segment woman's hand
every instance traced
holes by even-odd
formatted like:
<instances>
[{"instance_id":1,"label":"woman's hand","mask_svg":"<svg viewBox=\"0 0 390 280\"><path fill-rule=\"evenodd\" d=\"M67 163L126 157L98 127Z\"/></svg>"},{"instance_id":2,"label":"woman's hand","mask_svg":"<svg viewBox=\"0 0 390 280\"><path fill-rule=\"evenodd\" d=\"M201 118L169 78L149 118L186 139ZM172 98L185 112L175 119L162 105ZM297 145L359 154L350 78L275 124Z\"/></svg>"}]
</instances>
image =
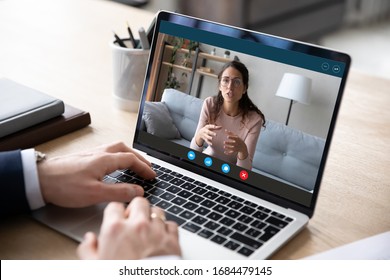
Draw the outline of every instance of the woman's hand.
<instances>
[{"instance_id":1,"label":"woman's hand","mask_svg":"<svg viewBox=\"0 0 390 280\"><path fill-rule=\"evenodd\" d=\"M171 221L165 221L164 211L157 207L150 207L149 202L143 198L135 198L126 209L122 203L111 203L106 207L100 232L99 237L90 232L86 234L84 240L78 247L78 254L81 259L143 259L148 257L166 255L173 255L180 256L181 252L178 237L178 228L177 224Z\"/></svg>"},{"instance_id":2,"label":"woman's hand","mask_svg":"<svg viewBox=\"0 0 390 280\"><path fill-rule=\"evenodd\" d=\"M46 203L50 203L64 207L83 207L102 202L114 201L125 202L131 201L134 197L143 196L143 188L137 185L121 183L117 184L107 184L101 181L105 175L109 174L118 169L131 169L145 179L152 179L157 175L151 168L151 164L141 156L123 143L115 143L108 145L102 146L92 150L75 154L49 159L38 164L38 173L42 195Z\"/></svg>"},{"instance_id":3,"label":"woman's hand","mask_svg":"<svg viewBox=\"0 0 390 280\"><path fill-rule=\"evenodd\" d=\"M217 136L216 131L221 129L223 127L212 124L207 124L209 125L206 125L198 131L198 132L195 139L196 143L199 147L202 147L205 141L209 146L212 146L212 143L213 137Z\"/></svg>"},{"instance_id":4,"label":"woman's hand","mask_svg":"<svg viewBox=\"0 0 390 280\"><path fill-rule=\"evenodd\" d=\"M248 156L248 152L247 147L244 141L237 135L230 131L226 130L225 129L225 133L227 134L227 139L224 143L224 152L226 155L230 155L236 153L237 153L237 158L241 160L245 160Z\"/></svg>"}]
</instances>

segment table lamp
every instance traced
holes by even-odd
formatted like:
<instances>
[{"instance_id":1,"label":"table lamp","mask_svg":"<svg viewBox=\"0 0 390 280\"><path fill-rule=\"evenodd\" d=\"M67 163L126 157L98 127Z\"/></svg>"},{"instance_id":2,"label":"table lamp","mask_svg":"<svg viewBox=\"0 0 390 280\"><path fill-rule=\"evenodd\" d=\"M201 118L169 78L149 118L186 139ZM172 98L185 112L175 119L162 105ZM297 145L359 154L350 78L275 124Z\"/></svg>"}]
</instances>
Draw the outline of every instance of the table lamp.
<instances>
[{"instance_id":1,"label":"table lamp","mask_svg":"<svg viewBox=\"0 0 390 280\"><path fill-rule=\"evenodd\" d=\"M282 97L290 100L290 103L287 117L285 125L288 125L291 110L293 103L298 102L306 105L310 105L310 96L312 80L310 78L300 75L292 73L285 73L281 81L277 91L276 96Z\"/></svg>"}]
</instances>

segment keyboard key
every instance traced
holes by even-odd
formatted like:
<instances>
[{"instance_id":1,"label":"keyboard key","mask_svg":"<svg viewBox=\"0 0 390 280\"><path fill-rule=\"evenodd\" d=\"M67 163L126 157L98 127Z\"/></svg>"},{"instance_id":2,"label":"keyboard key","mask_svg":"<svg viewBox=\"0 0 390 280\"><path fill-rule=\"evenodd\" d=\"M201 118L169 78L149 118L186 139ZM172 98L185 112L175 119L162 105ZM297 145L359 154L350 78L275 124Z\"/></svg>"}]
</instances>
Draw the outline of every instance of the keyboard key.
<instances>
[{"instance_id":1,"label":"keyboard key","mask_svg":"<svg viewBox=\"0 0 390 280\"><path fill-rule=\"evenodd\" d=\"M185 181L178 178L174 178L168 182L171 183L173 185L178 186L182 185Z\"/></svg>"},{"instance_id":2,"label":"keyboard key","mask_svg":"<svg viewBox=\"0 0 390 280\"><path fill-rule=\"evenodd\" d=\"M207 190L203 188L199 187L197 187L192 191L195 193L199 195L202 195L207 192Z\"/></svg>"},{"instance_id":3,"label":"keyboard key","mask_svg":"<svg viewBox=\"0 0 390 280\"><path fill-rule=\"evenodd\" d=\"M215 235L212 239L211 237L211 241L216 242L214 243L220 244L224 243L227 239L219 235Z\"/></svg>"},{"instance_id":4,"label":"keyboard key","mask_svg":"<svg viewBox=\"0 0 390 280\"><path fill-rule=\"evenodd\" d=\"M236 210L240 209L240 208L244 205L236 201L234 201L230 202L227 206L228 206Z\"/></svg>"},{"instance_id":5,"label":"keyboard key","mask_svg":"<svg viewBox=\"0 0 390 280\"><path fill-rule=\"evenodd\" d=\"M214 210L219 213L223 213L228 210L228 208L222 205L215 205L217 206L213 207L213 211Z\"/></svg>"},{"instance_id":6,"label":"keyboard key","mask_svg":"<svg viewBox=\"0 0 390 280\"><path fill-rule=\"evenodd\" d=\"M175 194L181 191L182 189L179 187L172 185L166 189L168 191Z\"/></svg>"},{"instance_id":7,"label":"keyboard key","mask_svg":"<svg viewBox=\"0 0 390 280\"><path fill-rule=\"evenodd\" d=\"M174 177L168 174L161 174L158 178L167 182L168 182L174 178Z\"/></svg>"},{"instance_id":8,"label":"keyboard key","mask_svg":"<svg viewBox=\"0 0 390 280\"><path fill-rule=\"evenodd\" d=\"M247 237L242 234L235 232L230 237L230 238L242 243L252 248L256 249L260 247L263 243L252 238Z\"/></svg>"},{"instance_id":9,"label":"keyboard key","mask_svg":"<svg viewBox=\"0 0 390 280\"><path fill-rule=\"evenodd\" d=\"M168 209L166 210L169 211L174 214L178 214L182 212L183 210L184 212L184 209L178 206L174 205L172 206Z\"/></svg>"},{"instance_id":10,"label":"keyboard key","mask_svg":"<svg viewBox=\"0 0 390 280\"><path fill-rule=\"evenodd\" d=\"M165 189L169 187L170 186L172 185L164 181L159 180L158 179L156 183L154 183L154 187L155 186L159 188Z\"/></svg>"},{"instance_id":11,"label":"keyboard key","mask_svg":"<svg viewBox=\"0 0 390 280\"><path fill-rule=\"evenodd\" d=\"M185 180L191 183L195 181L195 180L189 177L185 176L184 175L181 179Z\"/></svg>"},{"instance_id":12,"label":"keyboard key","mask_svg":"<svg viewBox=\"0 0 390 280\"><path fill-rule=\"evenodd\" d=\"M239 244L235 242L230 240L231 241L229 241L223 246L234 251L235 250L240 246Z\"/></svg>"},{"instance_id":13,"label":"keyboard key","mask_svg":"<svg viewBox=\"0 0 390 280\"><path fill-rule=\"evenodd\" d=\"M168 201L173 200L171 199L175 198L175 194L174 196L173 194L168 192L164 192L161 196L160 194L160 198L161 198Z\"/></svg>"},{"instance_id":14,"label":"keyboard key","mask_svg":"<svg viewBox=\"0 0 390 280\"><path fill-rule=\"evenodd\" d=\"M246 229L249 227L244 224L238 222L232 227L238 231L242 232L246 230Z\"/></svg>"},{"instance_id":15,"label":"keyboard key","mask_svg":"<svg viewBox=\"0 0 390 280\"><path fill-rule=\"evenodd\" d=\"M272 211L271 210L267 208L262 206L258 206L258 209L266 213L271 213Z\"/></svg>"},{"instance_id":16,"label":"keyboard key","mask_svg":"<svg viewBox=\"0 0 390 280\"><path fill-rule=\"evenodd\" d=\"M264 229L264 234L260 236L260 240L264 241L265 242L267 241L280 231L280 230L272 226L269 226Z\"/></svg>"},{"instance_id":17,"label":"keyboard key","mask_svg":"<svg viewBox=\"0 0 390 280\"><path fill-rule=\"evenodd\" d=\"M167 220L176 222L179 226L183 224L185 221L185 220L175 215L168 212L165 212L165 215Z\"/></svg>"},{"instance_id":18,"label":"keyboard key","mask_svg":"<svg viewBox=\"0 0 390 280\"><path fill-rule=\"evenodd\" d=\"M222 224L228 226L232 226L230 225L234 224L235 221L227 217L225 217L221 219L220 222Z\"/></svg>"},{"instance_id":19,"label":"keyboard key","mask_svg":"<svg viewBox=\"0 0 390 280\"><path fill-rule=\"evenodd\" d=\"M234 210L229 210L224 214L229 217L234 218L238 217L240 214L241 213Z\"/></svg>"},{"instance_id":20,"label":"keyboard key","mask_svg":"<svg viewBox=\"0 0 390 280\"><path fill-rule=\"evenodd\" d=\"M155 196L151 195L147 198L150 203L150 204L154 205L160 201L161 201L161 199Z\"/></svg>"},{"instance_id":21,"label":"keyboard key","mask_svg":"<svg viewBox=\"0 0 390 280\"><path fill-rule=\"evenodd\" d=\"M201 227L193 223L189 222L188 222L183 226L181 226L185 229L193 233L195 233L201 229Z\"/></svg>"},{"instance_id":22,"label":"keyboard key","mask_svg":"<svg viewBox=\"0 0 390 280\"><path fill-rule=\"evenodd\" d=\"M122 175L122 173L117 170L109 174L110 177L115 178L116 178Z\"/></svg>"},{"instance_id":23,"label":"keyboard key","mask_svg":"<svg viewBox=\"0 0 390 280\"><path fill-rule=\"evenodd\" d=\"M205 197L211 200L213 200L218 197L218 194L214 193L216 192L209 191L203 195L205 196Z\"/></svg>"},{"instance_id":24,"label":"keyboard key","mask_svg":"<svg viewBox=\"0 0 390 280\"><path fill-rule=\"evenodd\" d=\"M255 221L251 223L251 227L252 226L257 229L261 229L260 230L264 228L267 224L261 221L257 220L255 220Z\"/></svg>"},{"instance_id":25,"label":"keyboard key","mask_svg":"<svg viewBox=\"0 0 390 280\"><path fill-rule=\"evenodd\" d=\"M227 198L233 196L231 194L226 192L222 190L218 191L219 194Z\"/></svg>"},{"instance_id":26,"label":"keyboard key","mask_svg":"<svg viewBox=\"0 0 390 280\"><path fill-rule=\"evenodd\" d=\"M253 216L254 217L257 219L262 220L266 219L268 216L269 215L261 211L256 211Z\"/></svg>"},{"instance_id":27,"label":"keyboard key","mask_svg":"<svg viewBox=\"0 0 390 280\"><path fill-rule=\"evenodd\" d=\"M182 212L179 216L187 220L189 220L195 216L195 214L186 210L183 212Z\"/></svg>"},{"instance_id":28,"label":"keyboard key","mask_svg":"<svg viewBox=\"0 0 390 280\"><path fill-rule=\"evenodd\" d=\"M283 221L277 218L273 217L268 217L265 221L280 228L284 228L284 227L289 224L285 221Z\"/></svg>"},{"instance_id":29,"label":"keyboard key","mask_svg":"<svg viewBox=\"0 0 390 280\"><path fill-rule=\"evenodd\" d=\"M166 201L161 201L155 205L163 209L166 209L172 206L172 204Z\"/></svg>"},{"instance_id":30,"label":"keyboard key","mask_svg":"<svg viewBox=\"0 0 390 280\"><path fill-rule=\"evenodd\" d=\"M210 200L207 199L203 201L202 200L201 205L206 207L208 208L211 208L216 205L216 203Z\"/></svg>"},{"instance_id":31,"label":"keyboard key","mask_svg":"<svg viewBox=\"0 0 390 280\"><path fill-rule=\"evenodd\" d=\"M177 205L182 205L187 202L187 200L180 197L177 197L172 200L170 201L173 203Z\"/></svg>"},{"instance_id":32,"label":"keyboard key","mask_svg":"<svg viewBox=\"0 0 390 280\"><path fill-rule=\"evenodd\" d=\"M209 229L211 230L215 230L220 227L218 223L212 221L208 221L210 222L207 222L204 226Z\"/></svg>"},{"instance_id":33,"label":"keyboard key","mask_svg":"<svg viewBox=\"0 0 390 280\"><path fill-rule=\"evenodd\" d=\"M211 212L211 213L207 215L207 218L209 218L214 221L220 220L219 219L223 216L215 212Z\"/></svg>"},{"instance_id":34,"label":"keyboard key","mask_svg":"<svg viewBox=\"0 0 390 280\"><path fill-rule=\"evenodd\" d=\"M259 236L261 233L262 232L253 228L249 228L245 233L250 236L255 238Z\"/></svg>"},{"instance_id":35,"label":"keyboard key","mask_svg":"<svg viewBox=\"0 0 390 280\"><path fill-rule=\"evenodd\" d=\"M119 182L119 181L114 178L108 177L108 176L104 178L103 182L107 184L115 184Z\"/></svg>"},{"instance_id":36,"label":"keyboard key","mask_svg":"<svg viewBox=\"0 0 390 280\"><path fill-rule=\"evenodd\" d=\"M165 173L171 173L171 170L167 168L163 167L161 167L158 169Z\"/></svg>"},{"instance_id":37,"label":"keyboard key","mask_svg":"<svg viewBox=\"0 0 390 280\"><path fill-rule=\"evenodd\" d=\"M222 196L220 196L216 199L214 200L217 202L221 204L226 205L231 202L231 200L221 195Z\"/></svg>"},{"instance_id":38,"label":"keyboard key","mask_svg":"<svg viewBox=\"0 0 390 280\"><path fill-rule=\"evenodd\" d=\"M227 236L233 232L234 231L226 227L222 226L223 227L219 228L217 232L221 234L222 235Z\"/></svg>"},{"instance_id":39,"label":"keyboard key","mask_svg":"<svg viewBox=\"0 0 390 280\"><path fill-rule=\"evenodd\" d=\"M148 192L153 195L158 196L159 196L164 193L164 190L162 189L156 188L154 188L148 191Z\"/></svg>"},{"instance_id":40,"label":"keyboard key","mask_svg":"<svg viewBox=\"0 0 390 280\"><path fill-rule=\"evenodd\" d=\"M209 185L208 184L205 188L213 192L217 192L216 193L220 190L217 188L213 187Z\"/></svg>"},{"instance_id":41,"label":"keyboard key","mask_svg":"<svg viewBox=\"0 0 390 280\"><path fill-rule=\"evenodd\" d=\"M198 205L192 202L188 202L182 206L187 209L192 211L198 207Z\"/></svg>"},{"instance_id":42,"label":"keyboard key","mask_svg":"<svg viewBox=\"0 0 390 280\"><path fill-rule=\"evenodd\" d=\"M209 209L203 207L199 207L199 208L195 210L195 212L203 216L207 215L210 211Z\"/></svg>"},{"instance_id":43,"label":"keyboard key","mask_svg":"<svg viewBox=\"0 0 390 280\"><path fill-rule=\"evenodd\" d=\"M183 197L183 198L187 198L193 195L192 194L192 193L186 190L184 190L180 191L177 195Z\"/></svg>"},{"instance_id":44,"label":"keyboard key","mask_svg":"<svg viewBox=\"0 0 390 280\"><path fill-rule=\"evenodd\" d=\"M185 182L185 183L181 185L181 188L188 190L191 190L195 188L197 186L193 184L188 182Z\"/></svg>"},{"instance_id":45,"label":"keyboard key","mask_svg":"<svg viewBox=\"0 0 390 280\"><path fill-rule=\"evenodd\" d=\"M196 217L192 219L192 221L200 225L201 225L208 221L206 218L200 216L196 216Z\"/></svg>"},{"instance_id":46,"label":"keyboard key","mask_svg":"<svg viewBox=\"0 0 390 280\"><path fill-rule=\"evenodd\" d=\"M121 175L115 178L118 180L118 181L126 183L127 182L128 182L134 178L128 176L124 174Z\"/></svg>"},{"instance_id":47,"label":"keyboard key","mask_svg":"<svg viewBox=\"0 0 390 280\"><path fill-rule=\"evenodd\" d=\"M237 251L239 253L245 256L250 256L254 251L249 249L245 247L242 247L241 249Z\"/></svg>"},{"instance_id":48,"label":"keyboard key","mask_svg":"<svg viewBox=\"0 0 390 280\"><path fill-rule=\"evenodd\" d=\"M201 230L198 234L200 236L207 239L211 237L213 234L214 233L206 229Z\"/></svg>"},{"instance_id":49,"label":"keyboard key","mask_svg":"<svg viewBox=\"0 0 390 280\"><path fill-rule=\"evenodd\" d=\"M276 217L280 219L284 219L285 217L286 216L282 214L275 211L271 212L271 215Z\"/></svg>"},{"instance_id":50,"label":"keyboard key","mask_svg":"<svg viewBox=\"0 0 390 280\"><path fill-rule=\"evenodd\" d=\"M240 211L249 215L253 213L254 211L255 213L255 209L251 207L247 206L245 206L241 208Z\"/></svg>"},{"instance_id":51,"label":"keyboard key","mask_svg":"<svg viewBox=\"0 0 390 280\"><path fill-rule=\"evenodd\" d=\"M244 214L242 215L238 218L239 221L245 224L248 224L254 220L253 218L248 216Z\"/></svg>"},{"instance_id":52,"label":"keyboard key","mask_svg":"<svg viewBox=\"0 0 390 280\"><path fill-rule=\"evenodd\" d=\"M204 200L204 198L198 195L194 195L190 197L189 200L195 202L195 203L199 203Z\"/></svg>"}]
</instances>

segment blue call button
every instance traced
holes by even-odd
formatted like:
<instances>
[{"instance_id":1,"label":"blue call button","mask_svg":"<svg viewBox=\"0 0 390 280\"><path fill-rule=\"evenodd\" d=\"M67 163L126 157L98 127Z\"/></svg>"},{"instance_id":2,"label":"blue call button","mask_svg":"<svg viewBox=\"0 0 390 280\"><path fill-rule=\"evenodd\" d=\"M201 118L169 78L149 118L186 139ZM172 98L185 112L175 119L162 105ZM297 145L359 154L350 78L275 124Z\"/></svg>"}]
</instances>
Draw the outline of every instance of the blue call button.
<instances>
[{"instance_id":1,"label":"blue call button","mask_svg":"<svg viewBox=\"0 0 390 280\"><path fill-rule=\"evenodd\" d=\"M190 160L194 160L196 156L195 157L195 152L193 151L189 151L187 154L188 159Z\"/></svg>"},{"instance_id":2,"label":"blue call button","mask_svg":"<svg viewBox=\"0 0 390 280\"><path fill-rule=\"evenodd\" d=\"M206 157L204 160L204 164L209 167L213 164L213 162L211 158L210 157Z\"/></svg>"},{"instance_id":3,"label":"blue call button","mask_svg":"<svg viewBox=\"0 0 390 280\"><path fill-rule=\"evenodd\" d=\"M225 163L226 164L223 164L221 168L222 170L222 172L226 173L226 174L230 172L230 165Z\"/></svg>"}]
</instances>

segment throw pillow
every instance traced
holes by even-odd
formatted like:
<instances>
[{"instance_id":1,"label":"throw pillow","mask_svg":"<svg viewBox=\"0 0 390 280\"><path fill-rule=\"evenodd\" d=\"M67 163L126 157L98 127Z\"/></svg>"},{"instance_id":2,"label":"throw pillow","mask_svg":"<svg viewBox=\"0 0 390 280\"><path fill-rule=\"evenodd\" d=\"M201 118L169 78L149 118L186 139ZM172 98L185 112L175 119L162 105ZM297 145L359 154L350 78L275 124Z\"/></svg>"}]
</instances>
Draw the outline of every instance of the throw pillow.
<instances>
[{"instance_id":1,"label":"throw pillow","mask_svg":"<svg viewBox=\"0 0 390 280\"><path fill-rule=\"evenodd\" d=\"M168 108L164 102L149 102L147 101L144 106L143 117L145 124L147 132L156 136L166 139L171 139L180 138L180 134L177 128L174 124L169 112Z\"/></svg>"}]
</instances>

